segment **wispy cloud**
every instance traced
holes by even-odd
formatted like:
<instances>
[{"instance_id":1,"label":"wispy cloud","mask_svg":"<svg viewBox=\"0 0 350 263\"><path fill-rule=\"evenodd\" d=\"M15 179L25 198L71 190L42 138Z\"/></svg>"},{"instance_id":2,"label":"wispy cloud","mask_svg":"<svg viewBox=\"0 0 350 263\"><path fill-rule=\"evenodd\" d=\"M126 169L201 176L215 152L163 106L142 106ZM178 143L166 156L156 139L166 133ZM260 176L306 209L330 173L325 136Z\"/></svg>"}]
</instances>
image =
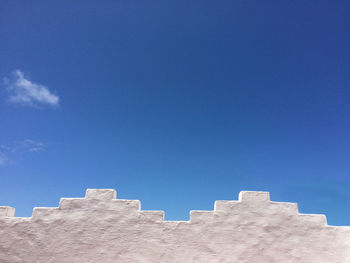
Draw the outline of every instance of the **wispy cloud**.
<instances>
[{"instance_id":1,"label":"wispy cloud","mask_svg":"<svg viewBox=\"0 0 350 263\"><path fill-rule=\"evenodd\" d=\"M0 166L5 165L6 164L8 159L7 158L5 154L1 152L0 153Z\"/></svg>"},{"instance_id":2,"label":"wispy cloud","mask_svg":"<svg viewBox=\"0 0 350 263\"><path fill-rule=\"evenodd\" d=\"M53 93L45 86L31 81L27 78L25 78L24 73L19 70L15 70L11 78L4 78L3 83L7 89L9 93L9 100L11 103L18 104L25 106L30 106L39 107L44 105L55 106L59 106L59 97Z\"/></svg>"},{"instance_id":3,"label":"wispy cloud","mask_svg":"<svg viewBox=\"0 0 350 263\"><path fill-rule=\"evenodd\" d=\"M34 141L30 139L27 139L22 142L22 147L27 150L31 152L40 152L45 150L45 144L41 142Z\"/></svg>"},{"instance_id":4,"label":"wispy cloud","mask_svg":"<svg viewBox=\"0 0 350 263\"><path fill-rule=\"evenodd\" d=\"M15 159L21 158L25 153L35 153L42 152L46 150L46 146L44 143L36 141L29 139L25 139L25 140L9 145L1 144L0 147L0 166L2 166L10 164L15 162Z\"/></svg>"}]
</instances>

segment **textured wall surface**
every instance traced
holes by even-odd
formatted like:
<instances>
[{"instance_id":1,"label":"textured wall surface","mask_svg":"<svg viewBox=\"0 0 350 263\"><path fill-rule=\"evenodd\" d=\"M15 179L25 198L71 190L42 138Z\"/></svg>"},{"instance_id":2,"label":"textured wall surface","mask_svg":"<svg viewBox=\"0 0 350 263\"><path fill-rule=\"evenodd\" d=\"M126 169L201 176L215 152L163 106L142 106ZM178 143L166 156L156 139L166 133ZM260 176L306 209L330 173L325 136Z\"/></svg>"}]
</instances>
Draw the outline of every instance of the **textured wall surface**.
<instances>
[{"instance_id":1,"label":"textured wall surface","mask_svg":"<svg viewBox=\"0 0 350 263\"><path fill-rule=\"evenodd\" d=\"M34 208L32 218L14 218L14 209L10 207L0 207L0 263L31 262L50 263L101 262L105 263L126 262L175 262L184 263L191 262L270 263L274 262L337 263L350 263L350 227L342 227L328 226L324 215L299 214L296 203L270 202L268 192L241 192L238 201L216 201L214 211L191 211L189 221L164 221L163 211L140 211L140 202L136 200L128 200L116 199L116 191L108 189L88 189L85 198L62 198L57 208Z\"/></svg>"}]
</instances>

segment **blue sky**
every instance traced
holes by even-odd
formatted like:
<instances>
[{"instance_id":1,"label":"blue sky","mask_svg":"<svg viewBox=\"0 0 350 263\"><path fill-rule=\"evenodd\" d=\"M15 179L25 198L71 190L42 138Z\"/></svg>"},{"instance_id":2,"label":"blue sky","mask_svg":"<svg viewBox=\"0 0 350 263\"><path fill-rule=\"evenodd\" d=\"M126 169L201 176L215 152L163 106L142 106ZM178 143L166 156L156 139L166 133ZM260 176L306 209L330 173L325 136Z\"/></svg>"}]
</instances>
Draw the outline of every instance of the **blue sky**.
<instances>
[{"instance_id":1,"label":"blue sky","mask_svg":"<svg viewBox=\"0 0 350 263\"><path fill-rule=\"evenodd\" d=\"M271 200L297 202L302 213L324 213L332 225L350 225L350 43L350 1L333 1L225 1L107 1L38 1L4 0L0 5L0 177L1 183L0 204L16 207L16 216L30 216L34 206L57 206L60 197L82 197L86 188L115 188L120 198L141 200L143 209L165 209L167 220L187 220L190 209L212 210L215 199L236 200L240 190L258 190L271 191Z\"/></svg>"}]
</instances>

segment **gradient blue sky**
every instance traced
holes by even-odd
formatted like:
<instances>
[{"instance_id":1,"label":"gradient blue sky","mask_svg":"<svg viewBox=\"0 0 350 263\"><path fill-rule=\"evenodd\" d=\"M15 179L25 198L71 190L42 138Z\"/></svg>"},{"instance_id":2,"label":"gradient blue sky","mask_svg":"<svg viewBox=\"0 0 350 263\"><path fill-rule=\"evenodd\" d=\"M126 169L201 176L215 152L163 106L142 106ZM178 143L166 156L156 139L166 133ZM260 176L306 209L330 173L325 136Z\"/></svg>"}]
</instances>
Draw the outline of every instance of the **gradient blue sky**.
<instances>
[{"instance_id":1,"label":"gradient blue sky","mask_svg":"<svg viewBox=\"0 0 350 263\"><path fill-rule=\"evenodd\" d=\"M6 0L1 2L0 15L0 204L16 207L16 216L30 216L34 206L57 206L60 197L82 197L86 188L115 188L120 198L141 199L143 209L165 209L167 220L187 220L190 209L212 210L215 199L237 199L240 190L270 190L272 200L298 202L301 213L326 213L330 225L350 225L350 6L349 0L329 1L232 0L214 1L153 0L143 1L92 1L88 0L32 1Z\"/></svg>"}]
</instances>

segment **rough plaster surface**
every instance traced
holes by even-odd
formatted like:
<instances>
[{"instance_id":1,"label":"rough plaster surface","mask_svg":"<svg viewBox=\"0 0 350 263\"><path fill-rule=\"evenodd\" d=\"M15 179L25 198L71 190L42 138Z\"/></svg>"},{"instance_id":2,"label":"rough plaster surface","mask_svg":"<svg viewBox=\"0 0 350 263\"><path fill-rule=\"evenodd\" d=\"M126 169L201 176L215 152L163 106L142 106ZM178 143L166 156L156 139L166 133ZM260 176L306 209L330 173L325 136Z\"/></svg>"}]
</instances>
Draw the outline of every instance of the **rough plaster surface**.
<instances>
[{"instance_id":1,"label":"rough plaster surface","mask_svg":"<svg viewBox=\"0 0 350 263\"><path fill-rule=\"evenodd\" d=\"M14 218L14 209L10 207L0 207L0 263L32 263L36 262L43 263L78 263L155 262L175 262L184 263L191 262L270 263L274 262L283 263L295 262L312 263L350 263L350 227L342 227L328 226L324 215L299 214L296 203L270 202L268 192L241 192L238 201L216 201L214 211L191 211L189 221L164 221L163 211L140 211L140 202L136 200L126 200L116 199L116 191L108 189L88 189L85 198L62 198L57 208L34 208L32 218Z\"/></svg>"}]
</instances>

